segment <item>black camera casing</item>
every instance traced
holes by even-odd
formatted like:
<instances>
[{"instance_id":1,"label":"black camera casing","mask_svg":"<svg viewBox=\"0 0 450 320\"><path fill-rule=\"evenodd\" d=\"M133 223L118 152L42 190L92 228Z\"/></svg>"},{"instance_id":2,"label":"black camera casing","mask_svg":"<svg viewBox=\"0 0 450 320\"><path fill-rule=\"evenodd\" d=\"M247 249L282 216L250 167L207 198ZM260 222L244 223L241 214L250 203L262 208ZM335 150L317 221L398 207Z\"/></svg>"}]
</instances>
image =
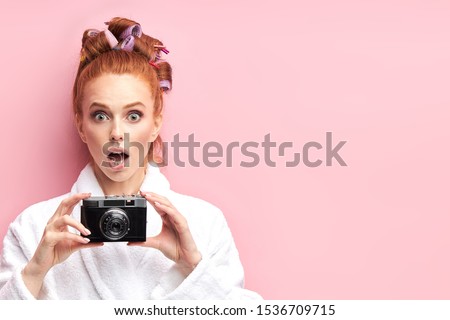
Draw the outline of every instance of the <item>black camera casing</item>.
<instances>
[{"instance_id":1,"label":"black camera casing","mask_svg":"<svg viewBox=\"0 0 450 320\"><path fill-rule=\"evenodd\" d=\"M92 242L139 242L146 241L147 207L147 200L140 196L115 196L91 197L83 200L81 208L81 223L92 232L87 237Z\"/></svg>"}]
</instances>

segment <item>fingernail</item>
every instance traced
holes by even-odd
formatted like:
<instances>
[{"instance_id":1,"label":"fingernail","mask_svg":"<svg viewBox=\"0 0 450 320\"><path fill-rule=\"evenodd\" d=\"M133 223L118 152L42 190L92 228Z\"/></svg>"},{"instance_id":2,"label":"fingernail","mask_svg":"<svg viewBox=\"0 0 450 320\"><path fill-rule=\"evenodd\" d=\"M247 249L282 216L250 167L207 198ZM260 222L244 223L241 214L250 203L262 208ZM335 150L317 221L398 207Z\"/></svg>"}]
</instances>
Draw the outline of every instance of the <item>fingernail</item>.
<instances>
[{"instance_id":1,"label":"fingernail","mask_svg":"<svg viewBox=\"0 0 450 320\"><path fill-rule=\"evenodd\" d=\"M83 238L83 239L85 243L89 243L90 241L90 239L88 238Z\"/></svg>"},{"instance_id":2,"label":"fingernail","mask_svg":"<svg viewBox=\"0 0 450 320\"><path fill-rule=\"evenodd\" d=\"M156 202L153 202L159 206L162 205L160 203L155 201Z\"/></svg>"},{"instance_id":3,"label":"fingernail","mask_svg":"<svg viewBox=\"0 0 450 320\"><path fill-rule=\"evenodd\" d=\"M86 235L90 235L91 233L91 231L89 229L85 228L85 231Z\"/></svg>"}]
</instances>

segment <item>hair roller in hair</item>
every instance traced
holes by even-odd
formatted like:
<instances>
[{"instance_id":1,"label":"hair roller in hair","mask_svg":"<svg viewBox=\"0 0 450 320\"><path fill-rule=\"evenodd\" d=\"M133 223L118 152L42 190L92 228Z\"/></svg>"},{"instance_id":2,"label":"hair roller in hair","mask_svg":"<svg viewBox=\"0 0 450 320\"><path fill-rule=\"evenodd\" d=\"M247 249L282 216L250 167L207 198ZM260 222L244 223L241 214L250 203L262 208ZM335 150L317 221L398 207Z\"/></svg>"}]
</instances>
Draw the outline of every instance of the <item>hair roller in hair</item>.
<instances>
[{"instance_id":1,"label":"hair roller in hair","mask_svg":"<svg viewBox=\"0 0 450 320\"><path fill-rule=\"evenodd\" d=\"M112 33L107 28L104 32L108 42L111 48L112 49L116 47L118 43L118 41Z\"/></svg>"},{"instance_id":2,"label":"hair roller in hair","mask_svg":"<svg viewBox=\"0 0 450 320\"><path fill-rule=\"evenodd\" d=\"M142 34L142 29L140 25L139 24L135 24L131 26L130 26L122 32L122 33L119 38L122 40L132 35L140 38Z\"/></svg>"},{"instance_id":3,"label":"hair roller in hair","mask_svg":"<svg viewBox=\"0 0 450 320\"><path fill-rule=\"evenodd\" d=\"M129 36L125 38L119 46L119 48L125 51L133 51L134 46L135 42L135 39L133 35L129 35Z\"/></svg>"},{"instance_id":4,"label":"hair roller in hair","mask_svg":"<svg viewBox=\"0 0 450 320\"><path fill-rule=\"evenodd\" d=\"M87 36L89 37L93 37L97 36L100 32L99 30L95 29L90 29L88 30L87 31Z\"/></svg>"},{"instance_id":5,"label":"hair roller in hair","mask_svg":"<svg viewBox=\"0 0 450 320\"><path fill-rule=\"evenodd\" d=\"M161 80L160 83L160 88L164 91L170 90L170 81L166 80Z\"/></svg>"}]
</instances>

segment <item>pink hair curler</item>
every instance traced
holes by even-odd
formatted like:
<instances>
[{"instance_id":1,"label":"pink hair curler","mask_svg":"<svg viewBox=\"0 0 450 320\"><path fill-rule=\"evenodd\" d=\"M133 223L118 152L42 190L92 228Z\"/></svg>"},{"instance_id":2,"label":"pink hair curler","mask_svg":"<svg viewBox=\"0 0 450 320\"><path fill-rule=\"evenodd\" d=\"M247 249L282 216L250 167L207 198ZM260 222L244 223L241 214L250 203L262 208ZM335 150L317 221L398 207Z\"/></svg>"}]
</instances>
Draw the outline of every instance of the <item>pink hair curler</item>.
<instances>
[{"instance_id":1,"label":"pink hair curler","mask_svg":"<svg viewBox=\"0 0 450 320\"><path fill-rule=\"evenodd\" d=\"M106 29L104 32L108 42L111 48L112 49L116 47L118 43L118 41L113 34L108 30L110 29Z\"/></svg>"}]
</instances>

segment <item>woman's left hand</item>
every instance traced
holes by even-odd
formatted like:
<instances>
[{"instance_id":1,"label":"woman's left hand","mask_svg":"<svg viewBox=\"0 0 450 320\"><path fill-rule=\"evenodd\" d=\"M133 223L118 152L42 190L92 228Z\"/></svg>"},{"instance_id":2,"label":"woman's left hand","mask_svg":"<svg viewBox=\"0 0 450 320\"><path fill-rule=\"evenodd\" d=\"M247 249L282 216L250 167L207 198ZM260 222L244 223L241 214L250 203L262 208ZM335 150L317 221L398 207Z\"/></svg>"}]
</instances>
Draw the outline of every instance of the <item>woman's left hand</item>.
<instances>
[{"instance_id":1,"label":"woman's left hand","mask_svg":"<svg viewBox=\"0 0 450 320\"><path fill-rule=\"evenodd\" d=\"M151 247L159 250L168 258L177 263L189 273L195 268L202 258L201 254L198 250L191 233L186 219L178 211L167 198L152 192L145 192L141 191L141 195L154 207L157 213L161 216L163 223L161 232L156 236L147 238L146 242L141 242L129 243L129 245Z\"/></svg>"}]
</instances>

